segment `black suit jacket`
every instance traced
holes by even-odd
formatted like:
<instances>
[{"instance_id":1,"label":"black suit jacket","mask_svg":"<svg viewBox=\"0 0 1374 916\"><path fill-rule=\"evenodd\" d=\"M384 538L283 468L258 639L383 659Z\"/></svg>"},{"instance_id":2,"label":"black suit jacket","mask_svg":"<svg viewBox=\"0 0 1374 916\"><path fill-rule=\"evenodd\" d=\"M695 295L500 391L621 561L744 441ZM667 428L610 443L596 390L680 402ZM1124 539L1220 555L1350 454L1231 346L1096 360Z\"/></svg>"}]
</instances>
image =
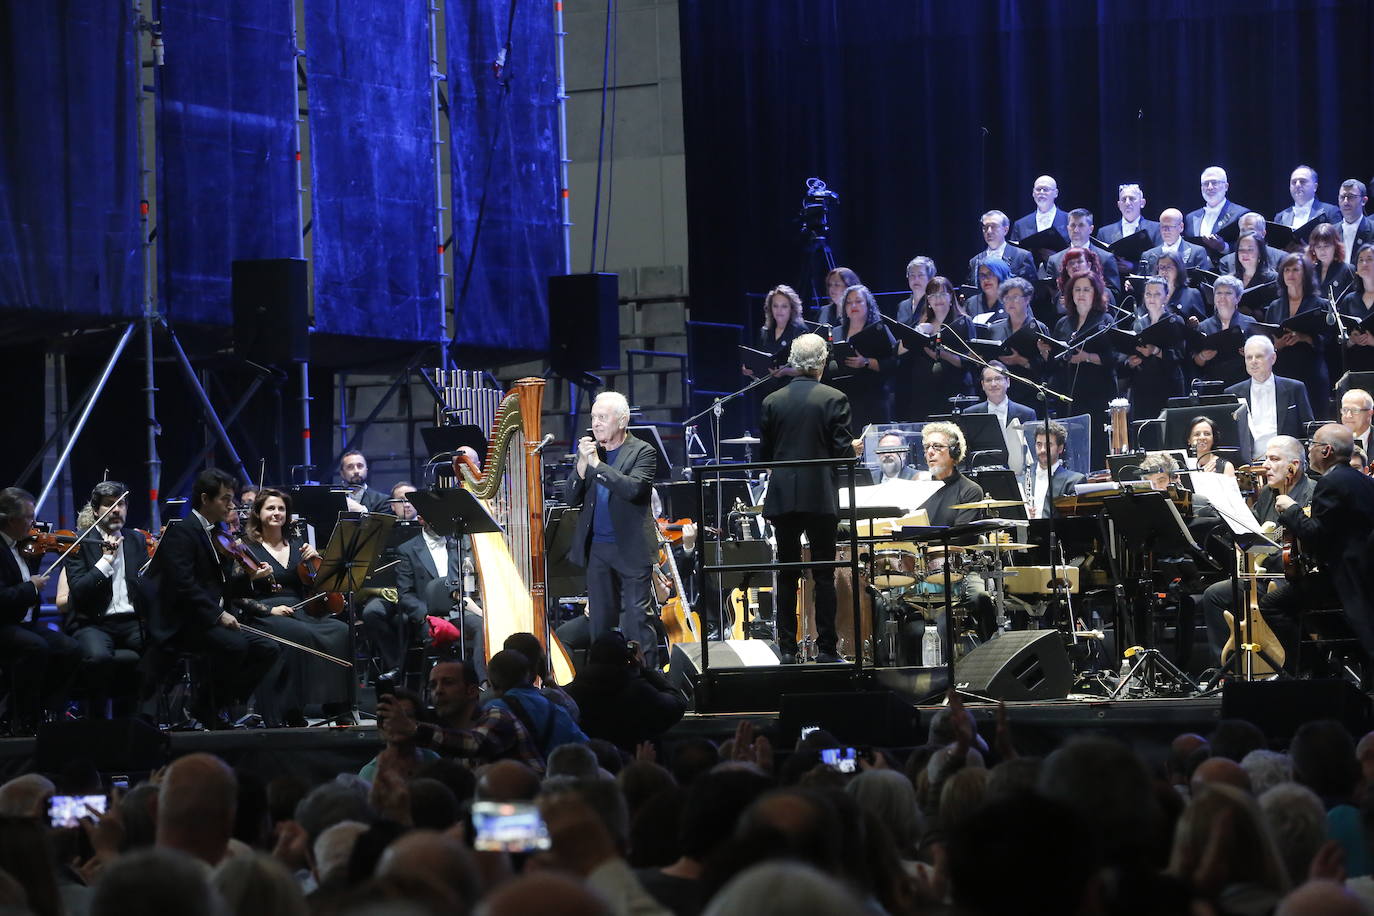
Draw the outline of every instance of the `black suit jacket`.
<instances>
[{"instance_id":1,"label":"black suit jacket","mask_svg":"<svg viewBox=\"0 0 1374 916\"><path fill-rule=\"evenodd\" d=\"M1109 246L1122 238L1123 229L1121 219L1104 226L1096 234L1098 239ZM1159 230L1159 223L1141 216L1137 232L1146 232L1154 245L1161 245L1162 241Z\"/></svg>"},{"instance_id":2,"label":"black suit jacket","mask_svg":"<svg viewBox=\"0 0 1374 916\"><path fill-rule=\"evenodd\" d=\"M1277 422L1277 434L1299 438L1303 436L1307 424L1314 419L1305 385L1300 381L1274 375L1275 385L1275 403ZM1249 408L1251 380L1248 378L1225 389L1226 393L1235 395L1244 401ZM1253 441L1250 437L1248 427L1241 427L1240 436L1247 453L1241 457L1246 460L1253 456Z\"/></svg>"},{"instance_id":3,"label":"black suit jacket","mask_svg":"<svg viewBox=\"0 0 1374 916\"><path fill-rule=\"evenodd\" d=\"M425 537L421 535L411 538L397 548L396 582L399 607L413 619L421 618L430 612L425 598L430 582L440 578ZM453 574L452 565L458 561L456 551L449 548L450 578Z\"/></svg>"},{"instance_id":4,"label":"black suit jacket","mask_svg":"<svg viewBox=\"0 0 1374 916\"><path fill-rule=\"evenodd\" d=\"M595 469L588 467L586 477L579 477L575 467L569 478L567 502L571 506L581 508L569 556L576 564L585 565L591 546L593 534L592 525L598 487L608 490L608 505L620 559L627 569L640 569L655 562L657 555L657 530L651 511L652 485L657 465L657 455L654 447L629 434L616 454L614 466L603 460Z\"/></svg>"},{"instance_id":5,"label":"black suit jacket","mask_svg":"<svg viewBox=\"0 0 1374 916\"><path fill-rule=\"evenodd\" d=\"M1057 499L1066 495L1073 495L1076 485L1087 478L1084 474L1072 470L1065 465L1061 463L1050 478L1050 494L1037 494L1039 503L1037 518L1048 518L1050 499ZM1033 468L1029 473L1033 474L1035 469Z\"/></svg>"},{"instance_id":6,"label":"black suit jacket","mask_svg":"<svg viewBox=\"0 0 1374 916\"><path fill-rule=\"evenodd\" d=\"M1035 411L1031 408L1007 399L1007 422L1009 423L1014 420L1021 420L1023 424L1035 421L1036 417ZM989 401L985 400L966 409L964 413L990 413Z\"/></svg>"},{"instance_id":7,"label":"black suit jacket","mask_svg":"<svg viewBox=\"0 0 1374 916\"><path fill-rule=\"evenodd\" d=\"M1374 242L1374 217L1364 215L1360 222L1359 227L1356 231L1356 245L1370 242ZM1344 216L1333 221L1338 231L1343 233L1340 237L1344 238L1342 227ZM1346 251L1347 260L1354 257L1354 251Z\"/></svg>"},{"instance_id":8,"label":"black suit jacket","mask_svg":"<svg viewBox=\"0 0 1374 916\"><path fill-rule=\"evenodd\" d=\"M247 577L233 577L227 562L222 561L196 517L189 515L168 525L162 536L151 568L156 586L157 600L152 603L148 623L149 634L155 642L168 643L183 631L194 632L207 630L218 625L220 615L225 609L222 599L231 594L230 578L241 580L239 585L246 585Z\"/></svg>"},{"instance_id":9,"label":"black suit jacket","mask_svg":"<svg viewBox=\"0 0 1374 916\"><path fill-rule=\"evenodd\" d=\"M1222 208L1212 229L1212 234L1216 234L1227 225L1236 220L1250 210L1246 207L1239 205L1228 199ZM1189 212L1185 217L1185 234L1191 236L1200 236L1202 222L1205 212L1205 207ZM1230 250L1229 244L1225 250Z\"/></svg>"},{"instance_id":10,"label":"black suit jacket","mask_svg":"<svg viewBox=\"0 0 1374 916\"><path fill-rule=\"evenodd\" d=\"M1011 269L1012 275L1022 277L1033 284L1036 279L1036 269L1034 259L1032 254L1008 242L1004 248L1003 258ZM977 287L977 271L979 266L988 259L988 253L985 249L968 261L969 270L967 281L968 285Z\"/></svg>"},{"instance_id":11,"label":"black suit jacket","mask_svg":"<svg viewBox=\"0 0 1374 916\"><path fill-rule=\"evenodd\" d=\"M104 554L101 547L102 537L99 531L92 531L67 560L65 569L68 588L68 612L64 620L64 627L68 632L97 622L107 609L113 596L113 578L95 567ZM131 529L123 529L122 536L123 574L131 604L141 619L148 619L150 601L146 592L144 579L138 573L148 560L146 539L142 533Z\"/></svg>"},{"instance_id":12,"label":"black suit jacket","mask_svg":"<svg viewBox=\"0 0 1374 916\"><path fill-rule=\"evenodd\" d=\"M1008 239L1012 241L1019 241L1037 233L1036 210L1029 213L1015 220L1008 235ZM1067 238L1068 213L1059 207L1056 212L1052 225L1060 229Z\"/></svg>"},{"instance_id":13,"label":"black suit jacket","mask_svg":"<svg viewBox=\"0 0 1374 916\"><path fill-rule=\"evenodd\" d=\"M853 457L849 400L843 393L810 377L798 376L782 389L768 396L762 405L760 461ZM781 467L771 471L764 507L764 516L771 519L794 513L837 515L836 474L831 466Z\"/></svg>"},{"instance_id":14,"label":"black suit jacket","mask_svg":"<svg viewBox=\"0 0 1374 916\"><path fill-rule=\"evenodd\" d=\"M1314 200L1311 212L1311 218L1317 218L1319 214L1325 213L1330 222L1339 224L1343 217L1338 207L1332 204ZM1273 221L1282 225L1291 227L1293 222L1293 206L1291 205L1276 214Z\"/></svg>"},{"instance_id":15,"label":"black suit jacket","mask_svg":"<svg viewBox=\"0 0 1374 916\"><path fill-rule=\"evenodd\" d=\"M1212 270L1212 262L1207 250L1184 239L1179 239L1178 252L1182 258L1185 268L1200 268L1204 270ZM1147 276L1157 274L1156 265L1163 252L1163 244L1145 251L1140 262L1141 273Z\"/></svg>"},{"instance_id":16,"label":"black suit jacket","mask_svg":"<svg viewBox=\"0 0 1374 916\"><path fill-rule=\"evenodd\" d=\"M34 585L24 580L17 562L6 544L0 538L0 624L16 624L21 622L30 609L36 609L40 603L40 596ZM28 563L31 576L37 569L37 559Z\"/></svg>"},{"instance_id":17,"label":"black suit jacket","mask_svg":"<svg viewBox=\"0 0 1374 916\"><path fill-rule=\"evenodd\" d=\"M370 512L393 514L389 494L374 489L368 486L357 500Z\"/></svg>"}]
</instances>

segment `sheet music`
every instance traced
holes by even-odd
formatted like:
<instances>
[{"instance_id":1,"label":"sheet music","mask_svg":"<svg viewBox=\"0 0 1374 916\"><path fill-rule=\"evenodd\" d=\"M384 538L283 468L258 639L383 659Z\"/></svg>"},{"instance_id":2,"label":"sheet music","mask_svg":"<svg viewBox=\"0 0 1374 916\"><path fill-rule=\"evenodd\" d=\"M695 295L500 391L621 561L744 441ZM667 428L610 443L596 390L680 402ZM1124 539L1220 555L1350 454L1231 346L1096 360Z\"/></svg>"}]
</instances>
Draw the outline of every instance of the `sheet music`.
<instances>
[{"instance_id":1,"label":"sheet music","mask_svg":"<svg viewBox=\"0 0 1374 916\"><path fill-rule=\"evenodd\" d=\"M1194 492L1206 498L1219 513L1233 533L1244 534L1262 534L1261 525L1243 498L1235 478L1222 473L1195 471L1190 474Z\"/></svg>"},{"instance_id":2,"label":"sheet music","mask_svg":"<svg viewBox=\"0 0 1374 916\"><path fill-rule=\"evenodd\" d=\"M855 489L855 504L860 507L879 506L899 506L910 512L920 507L936 492L944 486L944 482L937 480L905 480L898 478L890 478L875 486L860 487ZM849 508L848 489L840 489L838 493L841 512Z\"/></svg>"}]
</instances>

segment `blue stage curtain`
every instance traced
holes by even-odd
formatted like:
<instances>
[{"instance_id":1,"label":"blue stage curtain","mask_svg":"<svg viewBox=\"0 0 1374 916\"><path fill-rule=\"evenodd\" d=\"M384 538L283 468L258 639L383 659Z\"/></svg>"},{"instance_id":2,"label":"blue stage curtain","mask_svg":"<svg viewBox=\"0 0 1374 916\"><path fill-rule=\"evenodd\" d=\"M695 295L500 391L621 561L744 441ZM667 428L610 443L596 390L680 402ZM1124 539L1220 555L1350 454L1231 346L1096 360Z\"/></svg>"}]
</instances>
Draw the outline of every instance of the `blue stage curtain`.
<instances>
[{"instance_id":1,"label":"blue stage curtain","mask_svg":"<svg viewBox=\"0 0 1374 916\"><path fill-rule=\"evenodd\" d=\"M1142 182L1151 219L1169 205L1187 211L1200 207L1199 174L1212 163L1228 169L1231 199L1271 216L1291 203L1286 185L1293 166L1307 162L1320 172L1320 199L1334 203L1342 178L1368 179L1374 163L1374 6L1363 0L1255 0L1122 2L978 0L680 0L680 15L693 318L763 323L759 299L746 311L742 294L785 282L810 295L797 217L807 176L822 176L842 197L831 213L831 242L837 263L854 268L872 289L903 289L905 263L919 252L934 257L940 272L961 283L970 258L982 248L978 216L988 208L1003 209L1012 221L1033 209L1032 183L1042 173L1057 177L1060 208L1088 207L1101 226L1120 217L1115 205L1118 182Z\"/></svg>"},{"instance_id":2,"label":"blue stage curtain","mask_svg":"<svg viewBox=\"0 0 1374 916\"><path fill-rule=\"evenodd\" d=\"M429 15L427 0L305 0L313 190L313 253L316 329L323 333L416 342L440 340L444 329L439 304L433 126Z\"/></svg>"},{"instance_id":3,"label":"blue stage curtain","mask_svg":"<svg viewBox=\"0 0 1374 916\"><path fill-rule=\"evenodd\" d=\"M294 14L291 0L163 0L161 16L166 47L165 66L159 70L159 271L163 309L173 320L222 325L231 323L231 264L232 260L301 256L295 160L296 77L291 35Z\"/></svg>"},{"instance_id":4,"label":"blue stage curtain","mask_svg":"<svg viewBox=\"0 0 1374 916\"><path fill-rule=\"evenodd\" d=\"M542 352L548 347L547 276L564 273L558 164L559 160L553 9L550 4L516 4L509 59L498 81L492 66L505 42L511 2L485 2L449 4L446 11L452 157L456 355ZM474 255L472 244L484 192L486 206ZM471 253L472 269L466 295L459 301Z\"/></svg>"},{"instance_id":5,"label":"blue stage curtain","mask_svg":"<svg viewBox=\"0 0 1374 916\"><path fill-rule=\"evenodd\" d=\"M26 322L31 329L41 320L46 334L54 331L53 315L66 316L62 324L89 324L91 319L138 315L144 285L138 226L139 177L135 101L137 72L132 14L128 3L44 2L0 0L0 311L5 312L4 333L12 339Z\"/></svg>"}]
</instances>

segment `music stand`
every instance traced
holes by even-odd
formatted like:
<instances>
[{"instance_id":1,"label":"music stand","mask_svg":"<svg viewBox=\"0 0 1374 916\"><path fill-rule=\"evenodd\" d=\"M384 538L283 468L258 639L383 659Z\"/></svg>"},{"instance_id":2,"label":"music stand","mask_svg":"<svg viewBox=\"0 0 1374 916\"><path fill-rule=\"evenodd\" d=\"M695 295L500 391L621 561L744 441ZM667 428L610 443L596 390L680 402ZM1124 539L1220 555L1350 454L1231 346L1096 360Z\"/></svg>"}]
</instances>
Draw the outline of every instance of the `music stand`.
<instances>
[{"instance_id":1,"label":"music stand","mask_svg":"<svg viewBox=\"0 0 1374 916\"><path fill-rule=\"evenodd\" d=\"M967 446L963 459L967 466L971 466L971 459L977 453L995 453L995 460L985 463L1006 465L1008 461L1008 453L1005 435L999 418L991 413L966 413L954 415L939 415L931 416L928 421L942 421L954 423L964 434Z\"/></svg>"},{"instance_id":2,"label":"music stand","mask_svg":"<svg viewBox=\"0 0 1374 916\"><path fill-rule=\"evenodd\" d=\"M347 502L348 488L340 484L337 485L307 485L295 486L290 489L293 511L304 518L315 530L315 543L328 542L331 537L335 521L340 514L348 511Z\"/></svg>"},{"instance_id":3,"label":"music stand","mask_svg":"<svg viewBox=\"0 0 1374 916\"><path fill-rule=\"evenodd\" d=\"M584 568L572 562L570 558L573 538L576 531L580 509L575 507L556 506L550 508L545 528L546 555L546 593L554 599L582 594L586 589Z\"/></svg>"},{"instance_id":4,"label":"music stand","mask_svg":"<svg viewBox=\"0 0 1374 916\"><path fill-rule=\"evenodd\" d=\"M474 424L457 424L457 425L434 427L422 427L420 431L428 457L433 458L443 455L452 456L462 446L472 447L479 455L479 464L484 464L488 442L487 437L482 428Z\"/></svg>"},{"instance_id":5,"label":"music stand","mask_svg":"<svg viewBox=\"0 0 1374 916\"><path fill-rule=\"evenodd\" d=\"M666 482L672 480L672 464L658 428L650 425L630 425L626 431L638 439L652 446L657 457L654 482Z\"/></svg>"},{"instance_id":6,"label":"music stand","mask_svg":"<svg viewBox=\"0 0 1374 916\"><path fill-rule=\"evenodd\" d=\"M384 545L396 518L390 514L342 512L338 517L325 548L321 552L321 564L315 576L315 586L318 592L339 592L344 594L348 617L351 659L357 659L356 632L353 593L360 589ZM354 724L359 720L357 699L358 681L356 675L350 678L349 698Z\"/></svg>"}]
</instances>

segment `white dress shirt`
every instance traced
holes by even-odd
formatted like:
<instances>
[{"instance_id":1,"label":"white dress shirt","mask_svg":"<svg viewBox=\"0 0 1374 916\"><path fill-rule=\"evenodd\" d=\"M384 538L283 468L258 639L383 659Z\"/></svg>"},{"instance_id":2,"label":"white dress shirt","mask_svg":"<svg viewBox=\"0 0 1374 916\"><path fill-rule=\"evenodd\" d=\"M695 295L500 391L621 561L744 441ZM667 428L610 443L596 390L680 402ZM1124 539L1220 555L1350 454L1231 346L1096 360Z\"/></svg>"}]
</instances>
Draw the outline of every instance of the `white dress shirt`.
<instances>
[{"instance_id":1,"label":"white dress shirt","mask_svg":"<svg viewBox=\"0 0 1374 916\"><path fill-rule=\"evenodd\" d=\"M1276 385L1272 374L1263 382L1251 381L1249 412L1248 422L1254 444L1252 455L1261 454L1267 447L1267 442L1277 434Z\"/></svg>"},{"instance_id":2,"label":"white dress shirt","mask_svg":"<svg viewBox=\"0 0 1374 916\"><path fill-rule=\"evenodd\" d=\"M19 569L22 582L29 582L32 577L27 562L18 549L17 541L0 531L0 537L13 557ZM23 622L31 622L34 618L34 608L31 607L24 616Z\"/></svg>"},{"instance_id":3,"label":"white dress shirt","mask_svg":"<svg viewBox=\"0 0 1374 916\"><path fill-rule=\"evenodd\" d=\"M1008 244L1004 241L1002 245L995 249L988 249L986 252L986 259L994 258L995 257L1000 259L1006 262L1005 251Z\"/></svg>"},{"instance_id":4,"label":"white dress shirt","mask_svg":"<svg viewBox=\"0 0 1374 916\"><path fill-rule=\"evenodd\" d=\"M988 403L988 412L998 417L1000 427L1005 429L1008 422L1008 402L1005 398L1000 404L993 404L990 400Z\"/></svg>"},{"instance_id":5,"label":"white dress shirt","mask_svg":"<svg viewBox=\"0 0 1374 916\"><path fill-rule=\"evenodd\" d=\"M1361 221L1348 222L1343 219L1340 225L1340 229L1345 250L1348 258L1353 256L1354 249L1356 242L1356 238Z\"/></svg>"},{"instance_id":6,"label":"white dress shirt","mask_svg":"<svg viewBox=\"0 0 1374 916\"><path fill-rule=\"evenodd\" d=\"M110 555L103 555L96 565L96 569L106 576L112 578L112 598L103 616L133 614L134 610L128 591L128 586L125 576L125 562L123 545L122 545Z\"/></svg>"},{"instance_id":7,"label":"white dress shirt","mask_svg":"<svg viewBox=\"0 0 1374 916\"><path fill-rule=\"evenodd\" d=\"M1052 206L1049 210L1043 213L1037 209L1035 215L1037 232L1046 230L1053 225L1058 212L1057 206Z\"/></svg>"},{"instance_id":8,"label":"white dress shirt","mask_svg":"<svg viewBox=\"0 0 1374 916\"><path fill-rule=\"evenodd\" d=\"M1213 234L1214 227L1219 218L1226 203L1225 198L1223 201L1214 207L1208 206L1204 206L1203 213L1199 228L1199 234L1204 237Z\"/></svg>"},{"instance_id":9,"label":"white dress shirt","mask_svg":"<svg viewBox=\"0 0 1374 916\"><path fill-rule=\"evenodd\" d=\"M1035 517L1043 517L1045 507L1049 498L1051 474L1057 471L1062 464L1062 460L1054 463L1051 470L1047 472L1045 468L1037 462L1032 492L1034 502L1032 510Z\"/></svg>"},{"instance_id":10,"label":"white dress shirt","mask_svg":"<svg viewBox=\"0 0 1374 916\"><path fill-rule=\"evenodd\" d=\"M448 543L445 537L434 534L427 528L422 531L426 546L434 563L439 578L443 579L448 577L448 562L449 558Z\"/></svg>"},{"instance_id":11,"label":"white dress shirt","mask_svg":"<svg viewBox=\"0 0 1374 916\"><path fill-rule=\"evenodd\" d=\"M1313 201L1309 201L1306 205L1300 208L1296 203L1292 209L1292 218L1291 227L1295 229L1300 227L1310 220L1312 216Z\"/></svg>"},{"instance_id":12,"label":"white dress shirt","mask_svg":"<svg viewBox=\"0 0 1374 916\"><path fill-rule=\"evenodd\" d=\"M1140 219L1139 217L1133 222L1128 222L1123 218L1121 222L1122 238L1132 235L1140 229Z\"/></svg>"}]
</instances>

